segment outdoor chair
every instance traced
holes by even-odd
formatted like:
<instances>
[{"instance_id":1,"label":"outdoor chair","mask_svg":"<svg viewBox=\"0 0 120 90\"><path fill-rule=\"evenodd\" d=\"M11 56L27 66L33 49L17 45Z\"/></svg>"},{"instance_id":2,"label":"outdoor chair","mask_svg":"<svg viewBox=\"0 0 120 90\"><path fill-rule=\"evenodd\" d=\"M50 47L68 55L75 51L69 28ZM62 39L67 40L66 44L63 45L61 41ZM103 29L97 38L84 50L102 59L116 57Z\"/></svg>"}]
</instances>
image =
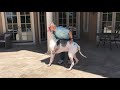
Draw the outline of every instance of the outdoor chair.
<instances>
[{"instance_id":1,"label":"outdoor chair","mask_svg":"<svg viewBox=\"0 0 120 90\"><path fill-rule=\"evenodd\" d=\"M9 32L5 32L7 33L0 34L0 46L1 46L5 45L3 46L8 49L12 47L11 39L11 35L13 35Z\"/></svg>"}]
</instances>

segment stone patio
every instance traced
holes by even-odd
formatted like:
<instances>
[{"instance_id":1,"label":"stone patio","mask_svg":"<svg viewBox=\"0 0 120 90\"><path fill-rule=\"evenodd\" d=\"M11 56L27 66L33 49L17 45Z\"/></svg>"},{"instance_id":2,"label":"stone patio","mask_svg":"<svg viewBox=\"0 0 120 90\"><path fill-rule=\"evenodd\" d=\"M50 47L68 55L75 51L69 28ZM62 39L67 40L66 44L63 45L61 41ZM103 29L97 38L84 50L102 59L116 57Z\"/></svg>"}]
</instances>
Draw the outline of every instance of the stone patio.
<instances>
[{"instance_id":1,"label":"stone patio","mask_svg":"<svg viewBox=\"0 0 120 90\"><path fill-rule=\"evenodd\" d=\"M41 46L37 47L33 45L21 45L13 46L13 48L11 49L0 48L0 78L120 78L120 48L113 47L112 51L108 48L101 48L103 47L95 48L97 47L93 44L88 42L81 42L81 49L82 53L88 57L87 59L83 58L78 52L77 55L78 59L80 60L78 64L76 66L75 65L71 71L68 71L65 69L69 67L69 63L68 65L67 60L61 65L58 65L57 62L58 58L59 60L59 55L56 55L55 60L51 67L48 67L47 65L49 61L49 55L45 55L44 52L45 54L47 50L46 46L46 43L43 43Z\"/></svg>"}]
</instances>

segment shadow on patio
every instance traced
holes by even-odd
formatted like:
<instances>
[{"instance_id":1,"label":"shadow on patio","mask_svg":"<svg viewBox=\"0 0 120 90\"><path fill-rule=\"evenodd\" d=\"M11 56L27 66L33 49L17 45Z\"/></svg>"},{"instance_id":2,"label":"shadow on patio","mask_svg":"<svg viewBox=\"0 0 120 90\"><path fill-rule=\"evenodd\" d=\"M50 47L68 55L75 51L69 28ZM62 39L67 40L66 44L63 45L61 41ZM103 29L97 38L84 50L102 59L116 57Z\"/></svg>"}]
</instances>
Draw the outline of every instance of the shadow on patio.
<instances>
[{"instance_id":1,"label":"shadow on patio","mask_svg":"<svg viewBox=\"0 0 120 90\"><path fill-rule=\"evenodd\" d=\"M85 42L81 42L81 52L89 58L86 59L83 57L78 53L77 54L78 60L79 58L79 63L73 67L73 69L81 71L90 73L98 75L105 77L112 78L120 78L120 53L119 55L120 51L120 47L118 48L114 47L114 46L113 44L113 49L111 50L110 51L109 46L106 46L106 48L101 47L97 48L96 47L93 43ZM61 65L60 66L66 67L64 68L69 68L70 65L67 62L67 60ZM59 59L59 55L56 55L55 59L53 63L53 65L58 65L57 62ZM49 63L49 59L45 59L40 62L43 62L47 64Z\"/></svg>"},{"instance_id":2,"label":"shadow on patio","mask_svg":"<svg viewBox=\"0 0 120 90\"><path fill-rule=\"evenodd\" d=\"M112 51L107 48L96 48L96 46L88 42L81 42L81 52L88 57L87 59L83 58L78 52L77 55L78 59L80 60L78 64L73 67L73 70L76 70L90 73L98 75L105 77L112 78L120 77L120 58L119 60L120 56L120 48L113 48L113 50ZM16 46L14 48L10 49L6 50L8 49L0 48L0 52L16 52L18 51L25 50L38 53L39 55L40 53L44 55L45 52L46 54L47 49L46 47L46 43L44 43L39 47L37 47L32 45ZM67 68L71 65L66 64L68 63L66 62L61 65L58 65L57 62L58 58L59 60L59 55L56 55L55 60L53 63L53 65L61 66ZM40 61L43 63L48 64L49 60L49 58L45 58L47 59L41 59ZM38 54L37 58L39 56ZM51 69L49 68L48 68L49 70ZM47 70L46 68L45 70ZM58 70L57 72L59 72ZM61 70L60 72L62 72Z\"/></svg>"}]
</instances>

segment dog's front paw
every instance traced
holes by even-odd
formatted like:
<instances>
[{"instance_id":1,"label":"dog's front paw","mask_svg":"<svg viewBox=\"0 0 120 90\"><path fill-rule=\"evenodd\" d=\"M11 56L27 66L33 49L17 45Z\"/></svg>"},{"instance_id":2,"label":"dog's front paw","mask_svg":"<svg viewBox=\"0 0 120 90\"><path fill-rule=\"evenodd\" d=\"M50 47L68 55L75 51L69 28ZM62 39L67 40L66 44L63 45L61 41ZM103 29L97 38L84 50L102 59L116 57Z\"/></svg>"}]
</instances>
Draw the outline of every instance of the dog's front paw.
<instances>
[{"instance_id":1,"label":"dog's front paw","mask_svg":"<svg viewBox=\"0 0 120 90\"><path fill-rule=\"evenodd\" d=\"M68 71L73 70L70 68L68 69L66 70Z\"/></svg>"}]
</instances>

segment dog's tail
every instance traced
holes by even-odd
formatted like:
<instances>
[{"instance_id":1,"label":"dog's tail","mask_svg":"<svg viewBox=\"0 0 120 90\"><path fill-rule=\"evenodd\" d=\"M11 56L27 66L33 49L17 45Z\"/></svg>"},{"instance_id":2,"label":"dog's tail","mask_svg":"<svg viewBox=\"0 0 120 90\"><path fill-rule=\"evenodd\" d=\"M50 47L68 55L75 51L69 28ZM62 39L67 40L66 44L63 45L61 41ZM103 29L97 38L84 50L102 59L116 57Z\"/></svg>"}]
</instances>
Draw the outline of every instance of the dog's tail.
<instances>
[{"instance_id":1,"label":"dog's tail","mask_svg":"<svg viewBox=\"0 0 120 90\"><path fill-rule=\"evenodd\" d=\"M81 55L85 58L88 58L84 55L83 55L80 49L80 46L78 44L78 50Z\"/></svg>"}]
</instances>

